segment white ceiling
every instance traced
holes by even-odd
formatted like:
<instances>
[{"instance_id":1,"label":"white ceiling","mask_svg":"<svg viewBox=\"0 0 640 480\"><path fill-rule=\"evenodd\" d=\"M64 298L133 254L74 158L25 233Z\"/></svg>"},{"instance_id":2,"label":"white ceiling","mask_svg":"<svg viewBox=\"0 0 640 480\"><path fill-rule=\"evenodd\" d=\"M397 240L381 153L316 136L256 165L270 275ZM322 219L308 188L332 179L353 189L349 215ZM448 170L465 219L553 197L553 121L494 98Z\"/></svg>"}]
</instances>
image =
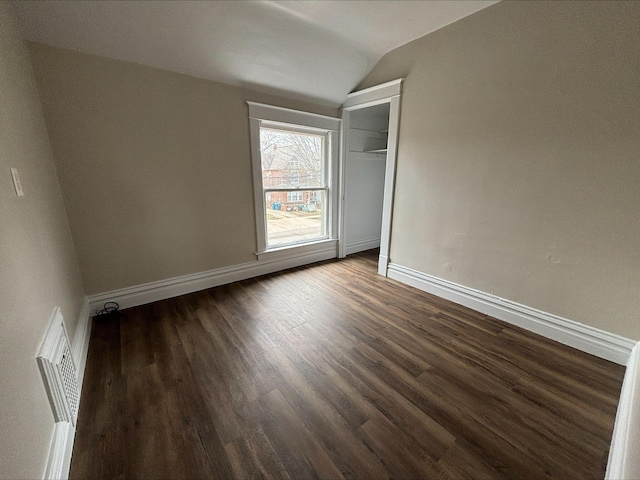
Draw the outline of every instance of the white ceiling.
<instances>
[{"instance_id":1,"label":"white ceiling","mask_svg":"<svg viewBox=\"0 0 640 480\"><path fill-rule=\"evenodd\" d=\"M490 5L497 1L274 1L62 1L13 1L26 38L34 41L178 72L194 76L338 107L385 53Z\"/></svg>"}]
</instances>

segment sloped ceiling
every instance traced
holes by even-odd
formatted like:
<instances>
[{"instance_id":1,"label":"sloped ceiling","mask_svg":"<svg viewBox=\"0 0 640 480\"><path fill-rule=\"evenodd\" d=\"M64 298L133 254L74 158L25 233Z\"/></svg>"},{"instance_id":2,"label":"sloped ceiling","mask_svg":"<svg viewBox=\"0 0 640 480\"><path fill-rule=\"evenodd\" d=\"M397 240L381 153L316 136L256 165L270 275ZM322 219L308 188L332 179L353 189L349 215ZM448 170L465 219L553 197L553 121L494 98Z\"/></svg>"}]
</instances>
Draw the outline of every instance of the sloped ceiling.
<instances>
[{"instance_id":1,"label":"sloped ceiling","mask_svg":"<svg viewBox=\"0 0 640 480\"><path fill-rule=\"evenodd\" d=\"M338 106L383 56L391 50L491 5L497 1L201 1L45 1L13 1L26 39L66 48L150 66L326 105Z\"/></svg>"}]
</instances>

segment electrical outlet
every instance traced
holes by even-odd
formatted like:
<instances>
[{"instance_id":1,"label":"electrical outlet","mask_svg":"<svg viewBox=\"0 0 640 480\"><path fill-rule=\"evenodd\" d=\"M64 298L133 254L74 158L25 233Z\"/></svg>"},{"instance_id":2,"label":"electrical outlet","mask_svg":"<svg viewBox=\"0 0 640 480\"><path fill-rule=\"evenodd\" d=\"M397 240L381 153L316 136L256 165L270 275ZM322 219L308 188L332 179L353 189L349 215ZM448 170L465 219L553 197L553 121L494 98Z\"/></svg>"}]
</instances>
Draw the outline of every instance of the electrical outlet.
<instances>
[{"instance_id":1,"label":"electrical outlet","mask_svg":"<svg viewBox=\"0 0 640 480\"><path fill-rule=\"evenodd\" d=\"M24 194L20 180L17 169L12 167L11 169L11 173L15 189L17 196L24 196Z\"/></svg>"}]
</instances>

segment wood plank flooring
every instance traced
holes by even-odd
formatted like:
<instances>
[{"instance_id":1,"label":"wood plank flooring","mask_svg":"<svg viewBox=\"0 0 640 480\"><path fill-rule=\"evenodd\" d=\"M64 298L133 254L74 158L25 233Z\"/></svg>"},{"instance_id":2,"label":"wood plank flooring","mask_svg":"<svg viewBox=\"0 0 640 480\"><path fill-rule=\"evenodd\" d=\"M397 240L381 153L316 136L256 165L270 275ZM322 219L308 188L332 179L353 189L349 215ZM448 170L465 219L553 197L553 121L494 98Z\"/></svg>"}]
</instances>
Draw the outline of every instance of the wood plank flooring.
<instances>
[{"instance_id":1,"label":"wood plank flooring","mask_svg":"<svg viewBox=\"0 0 640 480\"><path fill-rule=\"evenodd\" d=\"M94 319L70 478L185 478L369 479L398 478L456 479L603 479L624 368L583 353L377 275L375 251L228 285L123 311L120 316Z\"/></svg>"}]
</instances>

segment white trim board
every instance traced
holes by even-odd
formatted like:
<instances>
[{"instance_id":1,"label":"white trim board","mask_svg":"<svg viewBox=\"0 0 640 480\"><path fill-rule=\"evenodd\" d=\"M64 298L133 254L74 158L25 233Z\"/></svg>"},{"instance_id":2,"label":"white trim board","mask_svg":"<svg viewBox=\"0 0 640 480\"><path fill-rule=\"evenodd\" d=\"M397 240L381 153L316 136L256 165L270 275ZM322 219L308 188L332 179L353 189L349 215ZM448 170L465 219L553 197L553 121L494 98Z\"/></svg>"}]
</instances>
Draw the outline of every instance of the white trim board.
<instances>
[{"instance_id":1,"label":"white trim board","mask_svg":"<svg viewBox=\"0 0 640 480\"><path fill-rule=\"evenodd\" d=\"M335 242L329 242L324 246L312 252L270 260L255 261L167 279L88 296L92 312L108 301L117 302L121 308L129 308L194 292L283 270L338 257Z\"/></svg>"},{"instance_id":2,"label":"white trim board","mask_svg":"<svg viewBox=\"0 0 640 480\"><path fill-rule=\"evenodd\" d=\"M628 480L640 478L640 342L633 349L626 370L619 400L605 478L607 480Z\"/></svg>"},{"instance_id":3,"label":"white trim board","mask_svg":"<svg viewBox=\"0 0 640 480\"><path fill-rule=\"evenodd\" d=\"M49 480L68 479L74 440L75 434L75 429L70 422L65 421L61 421L55 423L48 459L43 478L45 480Z\"/></svg>"},{"instance_id":4,"label":"white trim board","mask_svg":"<svg viewBox=\"0 0 640 480\"><path fill-rule=\"evenodd\" d=\"M342 106L343 109L349 109L352 107L356 106L360 107L364 105L374 104L380 101L381 98L387 98L400 95L402 91L402 86L403 78L401 78L348 94L346 99Z\"/></svg>"},{"instance_id":5,"label":"white trim board","mask_svg":"<svg viewBox=\"0 0 640 480\"><path fill-rule=\"evenodd\" d=\"M69 422L62 421L55 423L48 458L43 477L44 480L57 479L68 479L75 436L75 427ZM91 331L91 317L88 298L84 297L79 319L71 348L76 370L78 388L81 394ZM79 401L82 402L82 394Z\"/></svg>"},{"instance_id":6,"label":"white trim board","mask_svg":"<svg viewBox=\"0 0 640 480\"><path fill-rule=\"evenodd\" d=\"M348 255L359 252L376 248L380 247L380 236L375 238L367 239L363 240L355 241L345 245L345 255Z\"/></svg>"},{"instance_id":7,"label":"white trim board","mask_svg":"<svg viewBox=\"0 0 640 480\"><path fill-rule=\"evenodd\" d=\"M79 320L74 337L72 347L72 353L76 367L77 373L77 382L79 391L82 392L82 387L89 345L91 329L91 315L88 298L84 297Z\"/></svg>"},{"instance_id":8,"label":"white trim board","mask_svg":"<svg viewBox=\"0 0 640 480\"><path fill-rule=\"evenodd\" d=\"M604 359L623 365L627 363L636 341L539 310L433 276L393 263L389 263L388 276L393 279L422 290L523 328L577 349Z\"/></svg>"},{"instance_id":9,"label":"white trim board","mask_svg":"<svg viewBox=\"0 0 640 480\"><path fill-rule=\"evenodd\" d=\"M340 190L339 223L338 227L340 243L339 257L343 257L347 254L344 243L345 233L345 191L348 187L345 178L347 156L350 152L351 113L364 108L385 103L389 104L388 132L381 226L380 249L380 259L386 259L389 253L391 234L391 228L395 183L395 174L397 159L401 98L403 80L402 78L356 92L350 93L342 107L342 118L340 172ZM380 275L387 276L387 266L386 262L379 262L378 271Z\"/></svg>"},{"instance_id":10,"label":"white trim board","mask_svg":"<svg viewBox=\"0 0 640 480\"><path fill-rule=\"evenodd\" d=\"M335 131L339 131L341 119L336 117L332 117L318 114L295 110L270 105L247 101L249 108L249 118L260 120L264 120L298 126L304 126Z\"/></svg>"}]
</instances>

